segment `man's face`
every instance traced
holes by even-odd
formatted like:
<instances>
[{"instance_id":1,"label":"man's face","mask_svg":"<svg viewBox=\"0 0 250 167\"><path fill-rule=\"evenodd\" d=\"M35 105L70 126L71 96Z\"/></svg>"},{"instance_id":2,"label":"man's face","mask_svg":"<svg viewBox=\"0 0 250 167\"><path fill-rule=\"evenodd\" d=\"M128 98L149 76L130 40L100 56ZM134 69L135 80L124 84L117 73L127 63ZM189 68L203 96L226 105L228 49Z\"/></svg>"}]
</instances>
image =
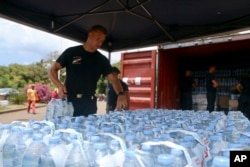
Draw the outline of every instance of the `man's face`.
<instances>
[{"instance_id":1,"label":"man's face","mask_svg":"<svg viewBox=\"0 0 250 167\"><path fill-rule=\"evenodd\" d=\"M89 38L88 36L90 44L92 48L96 50L101 47L106 37L107 36L100 31L91 31L93 32L89 32Z\"/></svg>"},{"instance_id":2,"label":"man's face","mask_svg":"<svg viewBox=\"0 0 250 167\"><path fill-rule=\"evenodd\" d=\"M216 69L216 67L212 66L211 69L211 73L215 73Z\"/></svg>"},{"instance_id":3,"label":"man's face","mask_svg":"<svg viewBox=\"0 0 250 167\"><path fill-rule=\"evenodd\" d=\"M192 72L189 70L187 70L186 73L186 77L191 77L192 76Z\"/></svg>"}]
</instances>

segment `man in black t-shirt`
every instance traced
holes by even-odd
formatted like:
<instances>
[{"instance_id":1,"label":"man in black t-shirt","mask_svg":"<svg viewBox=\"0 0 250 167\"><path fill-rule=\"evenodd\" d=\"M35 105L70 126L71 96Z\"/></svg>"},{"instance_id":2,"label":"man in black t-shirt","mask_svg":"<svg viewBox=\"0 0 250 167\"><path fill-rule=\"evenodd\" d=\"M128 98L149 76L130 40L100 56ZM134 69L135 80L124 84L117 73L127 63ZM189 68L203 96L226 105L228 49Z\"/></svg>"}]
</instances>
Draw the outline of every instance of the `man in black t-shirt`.
<instances>
[{"instance_id":1,"label":"man in black t-shirt","mask_svg":"<svg viewBox=\"0 0 250 167\"><path fill-rule=\"evenodd\" d=\"M214 74L216 70L216 67L214 66L210 66L206 77L206 81L207 97L207 110L210 112L214 111L214 107L216 99L216 97L217 87L219 86L217 80L215 78Z\"/></svg>"},{"instance_id":2,"label":"man in black t-shirt","mask_svg":"<svg viewBox=\"0 0 250 167\"><path fill-rule=\"evenodd\" d=\"M111 64L107 58L100 53L97 49L101 47L106 37L107 32L105 28L99 25L95 25L89 30L87 39L83 45L68 48L64 51L52 66L49 72L49 77L58 89L58 93L60 98L66 98L67 96L68 101L72 102L74 108L74 112L73 116L87 116L96 113L97 109L97 101L95 96L95 92L97 85L98 80L101 75L106 76L107 78L112 84L118 96L117 103L117 108L122 108L127 107L127 101L122 87L117 76L113 73ZM63 68L66 68L66 79L64 84L61 83L58 78L58 71Z\"/></svg>"},{"instance_id":3,"label":"man in black t-shirt","mask_svg":"<svg viewBox=\"0 0 250 167\"><path fill-rule=\"evenodd\" d=\"M184 78L181 81L181 106L182 110L192 110L192 88L195 87L195 83L193 79L191 70L187 70L186 69L185 74Z\"/></svg>"},{"instance_id":4,"label":"man in black t-shirt","mask_svg":"<svg viewBox=\"0 0 250 167\"><path fill-rule=\"evenodd\" d=\"M117 94L116 94L114 89L111 83L108 83L108 91L107 108L107 112L112 111L114 111L116 108L117 98ZM128 110L129 109L130 99L129 91L128 89L128 85L120 79L119 79L126 97L128 102L128 104L126 108L122 108ZM118 68L114 67L112 68L114 73L118 76L120 74L120 70Z\"/></svg>"},{"instance_id":5,"label":"man in black t-shirt","mask_svg":"<svg viewBox=\"0 0 250 167\"><path fill-rule=\"evenodd\" d=\"M249 73L248 77L242 79L239 84L238 83L236 87L239 92L240 92L240 96L238 100L238 110L244 113L245 116L249 119L250 119L250 75Z\"/></svg>"}]
</instances>

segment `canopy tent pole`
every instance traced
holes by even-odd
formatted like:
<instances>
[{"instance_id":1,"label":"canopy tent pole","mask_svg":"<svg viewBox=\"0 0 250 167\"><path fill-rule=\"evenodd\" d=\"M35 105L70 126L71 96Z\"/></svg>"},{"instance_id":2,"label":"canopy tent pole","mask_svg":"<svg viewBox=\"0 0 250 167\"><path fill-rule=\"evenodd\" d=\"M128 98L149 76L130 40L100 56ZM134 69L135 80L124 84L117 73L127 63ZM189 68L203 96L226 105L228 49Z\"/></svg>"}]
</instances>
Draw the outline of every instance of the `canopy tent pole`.
<instances>
[{"instance_id":1,"label":"canopy tent pole","mask_svg":"<svg viewBox=\"0 0 250 167\"><path fill-rule=\"evenodd\" d=\"M107 103L108 97L108 83L106 86L106 92L105 90L106 94L106 113L109 113L108 107L109 109L109 107ZM108 58L110 63L111 63L111 53L109 50L108 54ZM108 82L109 82L109 81L108 80Z\"/></svg>"},{"instance_id":2,"label":"canopy tent pole","mask_svg":"<svg viewBox=\"0 0 250 167\"><path fill-rule=\"evenodd\" d=\"M108 58L111 64L111 52L109 50L108 54Z\"/></svg>"}]
</instances>

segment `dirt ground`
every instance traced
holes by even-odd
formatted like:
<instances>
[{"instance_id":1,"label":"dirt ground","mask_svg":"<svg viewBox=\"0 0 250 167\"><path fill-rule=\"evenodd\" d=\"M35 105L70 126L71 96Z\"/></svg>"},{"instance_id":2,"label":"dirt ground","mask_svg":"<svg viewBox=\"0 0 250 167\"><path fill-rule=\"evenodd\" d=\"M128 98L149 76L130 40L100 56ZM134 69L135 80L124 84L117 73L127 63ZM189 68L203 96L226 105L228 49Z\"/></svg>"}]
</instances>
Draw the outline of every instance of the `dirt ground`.
<instances>
[{"instance_id":1,"label":"dirt ground","mask_svg":"<svg viewBox=\"0 0 250 167\"><path fill-rule=\"evenodd\" d=\"M102 101L100 102L99 100L97 103L98 110L97 113L100 114L105 114L106 112L106 102Z\"/></svg>"}]
</instances>

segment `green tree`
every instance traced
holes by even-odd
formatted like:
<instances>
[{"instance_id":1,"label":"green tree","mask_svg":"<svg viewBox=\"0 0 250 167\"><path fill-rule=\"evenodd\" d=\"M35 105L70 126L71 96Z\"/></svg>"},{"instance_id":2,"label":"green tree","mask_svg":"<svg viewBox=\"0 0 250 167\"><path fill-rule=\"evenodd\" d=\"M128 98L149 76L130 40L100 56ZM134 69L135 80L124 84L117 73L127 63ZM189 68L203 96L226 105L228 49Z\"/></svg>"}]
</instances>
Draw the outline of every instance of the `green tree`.
<instances>
[{"instance_id":1,"label":"green tree","mask_svg":"<svg viewBox=\"0 0 250 167\"><path fill-rule=\"evenodd\" d=\"M101 76L99 80L98 80L96 93L101 94L106 94L106 91L108 82L106 78L106 77ZM120 62L118 62L111 65L114 66L118 68L119 70L120 68Z\"/></svg>"},{"instance_id":2,"label":"green tree","mask_svg":"<svg viewBox=\"0 0 250 167\"><path fill-rule=\"evenodd\" d=\"M105 77L101 76L97 83L97 88L96 93L101 94L106 94L107 80Z\"/></svg>"}]
</instances>

